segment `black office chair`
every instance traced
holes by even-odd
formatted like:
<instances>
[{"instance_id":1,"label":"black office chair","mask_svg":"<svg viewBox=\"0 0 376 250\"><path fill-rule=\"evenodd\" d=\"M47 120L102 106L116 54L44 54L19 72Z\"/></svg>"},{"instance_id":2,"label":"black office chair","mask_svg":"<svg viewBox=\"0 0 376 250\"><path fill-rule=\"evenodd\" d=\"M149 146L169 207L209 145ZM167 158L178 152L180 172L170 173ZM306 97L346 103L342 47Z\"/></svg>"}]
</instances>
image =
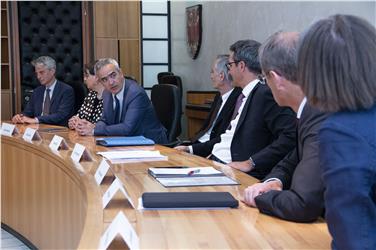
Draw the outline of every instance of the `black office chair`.
<instances>
[{"instance_id":1,"label":"black office chair","mask_svg":"<svg viewBox=\"0 0 376 250\"><path fill-rule=\"evenodd\" d=\"M161 82L161 78L168 75L174 75L174 73L172 72L160 72L157 74L158 84L162 83Z\"/></svg>"},{"instance_id":2,"label":"black office chair","mask_svg":"<svg viewBox=\"0 0 376 250\"><path fill-rule=\"evenodd\" d=\"M183 91L182 86L182 81L180 77L181 76L173 75L166 75L160 78L159 84L169 84L177 86L180 92L180 97L182 100L182 95Z\"/></svg>"},{"instance_id":3,"label":"black office chair","mask_svg":"<svg viewBox=\"0 0 376 250\"><path fill-rule=\"evenodd\" d=\"M179 140L178 137L181 132L181 111L182 107L178 87L174 85L168 84L157 84L152 87L151 94L151 100L153 104L157 116L162 124L167 130L168 144L165 144L165 146L173 147L178 144Z\"/></svg>"}]
</instances>

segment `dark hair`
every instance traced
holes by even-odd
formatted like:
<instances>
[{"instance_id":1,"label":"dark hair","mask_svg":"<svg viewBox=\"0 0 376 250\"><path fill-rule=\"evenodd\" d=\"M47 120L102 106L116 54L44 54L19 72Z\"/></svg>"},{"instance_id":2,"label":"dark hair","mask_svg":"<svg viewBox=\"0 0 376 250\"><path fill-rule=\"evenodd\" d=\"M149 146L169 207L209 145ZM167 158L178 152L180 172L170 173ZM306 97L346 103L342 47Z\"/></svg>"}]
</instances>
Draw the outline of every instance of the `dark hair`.
<instances>
[{"instance_id":1,"label":"dark hair","mask_svg":"<svg viewBox=\"0 0 376 250\"><path fill-rule=\"evenodd\" d=\"M95 75L95 68L94 70L95 64L99 61L97 60L95 61L84 65L84 72L88 71L91 75Z\"/></svg>"},{"instance_id":2,"label":"dark hair","mask_svg":"<svg viewBox=\"0 0 376 250\"><path fill-rule=\"evenodd\" d=\"M259 48L261 44L258 42L254 40L239 40L230 46L230 51L234 52L233 53L233 59L236 61L243 61L247 67L249 71L250 71L256 74L261 74L261 67L259 62L258 53Z\"/></svg>"},{"instance_id":3,"label":"dark hair","mask_svg":"<svg viewBox=\"0 0 376 250\"><path fill-rule=\"evenodd\" d=\"M311 104L325 111L355 110L372 107L376 100L376 29L366 21L358 17L347 15L335 15L328 18L320 20L312 25L305 33L300 42L298 53L298 81Z\"/></svg>"},{"instance_id":4,"label":"dark hair","mask_svg":"<svg viewBox=\"0 0 376 250\"><path fill-rule=\"evenodd\" d=\"M283 32L279 31L270 36L261 46L259 50L259 55L261 67L265 74L272 70L282 76L286 79L292 82L296 82L297 78L297 66L296 62L298 41L299 37L297 32Z\"/></svg>"}]
</instances>

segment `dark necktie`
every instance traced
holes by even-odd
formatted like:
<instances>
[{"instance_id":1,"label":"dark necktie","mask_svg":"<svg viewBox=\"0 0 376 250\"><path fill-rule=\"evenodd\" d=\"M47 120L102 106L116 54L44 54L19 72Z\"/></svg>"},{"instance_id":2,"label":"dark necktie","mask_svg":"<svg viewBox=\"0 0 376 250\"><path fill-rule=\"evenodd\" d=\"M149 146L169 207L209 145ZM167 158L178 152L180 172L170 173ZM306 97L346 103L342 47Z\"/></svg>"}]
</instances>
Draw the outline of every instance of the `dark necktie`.
<instances>
[{"instance_id":1,"label":"dark necktie","mask_svg":"<svg viewBox=\"0 0 376 250\"><path fill-rule=\"evenodd\" d=\"M237 99L233 113L231 119L230 123L227 129L230 130L231 128L231 121L235 119L238 114L239 109L243 101L244 96L245 97L243 93L240 93L240 94Z\"/></svg>"},{"instance_id":2,"label":"dark necktie","mask_svg":"<svg viewBox=\"0 0 376 250\"><path fill-rule=\"evenodd\" d=\"M232 116L231 120L235 119L238 114L239 109L242 103L244 97L245 97L242 92L241 94L240 92L240 94L237 99L234 110Z\"/></svg>"},{"instance_id":3,"label":"dark necktie","mask_svg":"<svg viewBox=\"0 0 376 250\"><path fill-rule=\"evenodd\" d=\"M114 95L115 101L115 116L114 122L115 124L120 123L120 104L119 100L116 95Z\"/></svg>"},{"instance_id":4,"label":"dark necktie","mask_svg":"<svg viewBox=\"0 0 376 250\"><path fill-rule=\"evenodd\" d=\"M48 87L46 90L46 94L43 107L43 115L49 115L50 111L51 100L50 97L50 90Z\"/></svg>"}]
</instances>

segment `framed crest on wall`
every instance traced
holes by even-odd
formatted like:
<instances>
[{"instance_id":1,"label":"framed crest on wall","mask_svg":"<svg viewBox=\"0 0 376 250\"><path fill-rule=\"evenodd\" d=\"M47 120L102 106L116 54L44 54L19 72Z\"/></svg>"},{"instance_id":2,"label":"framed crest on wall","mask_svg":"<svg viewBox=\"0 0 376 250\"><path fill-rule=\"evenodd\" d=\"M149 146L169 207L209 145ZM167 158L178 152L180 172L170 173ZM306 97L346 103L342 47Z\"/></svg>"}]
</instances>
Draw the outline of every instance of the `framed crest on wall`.
<instances>
[{"instance_id":1,"label":"framed crest on wall","mask_svg":"<svg viewBox=\"0 0 376 250\"><path fill-rule=\"evenodd\" d=\"M202 6L201 4L189 7L186 8L186 17L187 39L187 44L189 53L192 58L192 59L196 59L199 53L200 47L201 47L202 35Z\"/></svg>"}]
</instances>

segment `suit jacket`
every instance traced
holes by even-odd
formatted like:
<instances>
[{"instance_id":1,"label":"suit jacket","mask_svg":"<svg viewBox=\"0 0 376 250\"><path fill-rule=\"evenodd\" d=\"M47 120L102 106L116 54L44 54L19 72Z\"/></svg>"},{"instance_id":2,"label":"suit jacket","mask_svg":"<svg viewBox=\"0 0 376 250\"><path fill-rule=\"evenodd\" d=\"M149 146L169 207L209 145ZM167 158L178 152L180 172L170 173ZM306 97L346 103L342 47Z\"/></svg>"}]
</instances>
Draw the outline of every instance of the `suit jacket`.
<instances>
[{"instance_id":1,"label":"suit jacket","mask_svg":"<svg viewBox=\"0 0 376 250\"><path fill-rule=\"evenodd\" d=\"M279 107L275 101L268 86L259 82L249 95L244 106L234 133L230 148L231 151L232 161L244 161L252 158L255 164L255 168L247 173L258 179L262 179L271 171L272 167L285 157L295 146L295 127L296 125L294 112L291 109ZM214 138L210 148L205 149L212 151L214 144L220 142L222 138Z\"/></svg>"},{"instance_id":2,"label":"suit jacket","mask_svg":"<svg viewBox=\"0 0 376 250\"><path fill-rule=\"evenodd\" d=\"M376 102L372 108L353 112L341 112L331 115L322 125L319 132L319 158L323 182L325 187L324 196L326 213L325 216L329 230L333 239L332 245L333 249L376 249L376 239L375 235L376 223Z\"/></svg>"},{"instance_id":3,"label":"suit jacket","mask_svg":"<svg viewBox=\"0 0 376 250\"><path fill-rule=\"evenodd\" d=\"M247 160L251 157L255 164L255 168L248 173L256 178L261 179L265 177L277 163L285 157L295 146L295 139L296 135L295 130L296 126L295 117L295 113L289 108L281 107L276 103L268 86L262 83L258 83L248 97L245 104L236 127L231 144L231 151L232 161L243 161Z\"/></svg>"},{"instance_id":4,"label":"suit jacket","mask_svg":"<svg viewBox=\"0 0 376 250\"><path fill-rule=\"evenodd\" d=\"M242 91L242 89L238 87L234 88L223 107L216 120L213 126L210 136L210 140L206 142L200 143L202 142L197 141L192 144L193 152L194 154L199 155L205 157L211 154L211 150L216 142L215 138L220 139L220 135L224 133L228 127L230 123L234 108L238 97ZM210 121L210 118L215 109L215 105L220 105L219 99L222 97L218 94L215 99L212 106L210 113L208 117L205 121L203 126L200 131L203 131L208 125Z\"/></svg>"},{"instance_id":5,"label":"suit jacket","mask_svg":"<svg viewBox=\"0 0 376 250\"><path fill-rule=\"evenodd\" d=\"M273 178L277 178L282 181L284 191L270 191L255 198L256 204L260 212L278 217L283 219L300 222L308 222L316 220L323 212L324 208L324 204L323 195L324 189L320 174L318 148L318 132L322 121L327 118L327 114L320 112L306 104L302 112L301 118L299 119L297 131L298 135L297 144L298 149L293 151L274 167L272 171L265 179Z\"/></svg>"},{"instance_id":6,"label":"suit jacket","mask_svg":"<svg viewBox=\"0 0 376 250\"><path fill-rule=\"evenodd\" d=\"M74 106L75 100L73 88L61 81L57 81L51 98L50 115L41 115L43 110L44 93L46 88L45 86L40 86L35 89L32 94L31 98L26 107L22 113L23 114L30 117L36 117L40 123L52 124L57 125L67 126L69 118L74 114Z\"/></svg>"},{"instance_id":7,"label":"suit jacket","mask_svg":"<svg viewBox=\"0 0 376 250\"><path fill-rule=\"evenodd\" d=\"M119 136L133 136L142 135L153 140L156 143L162 144L163 143L167 143L166 129L162 125L158 119L150 100L143 88L138 85L135 81L131 80L125 79L123 89L124 87L124 92L122 109L120 123L115 124L114 120L115 116L113 108L113 98L111 93L105 90L103 93L103 113L101 118L95 126L94 135Z\"/></svg>"}]
</instances>

